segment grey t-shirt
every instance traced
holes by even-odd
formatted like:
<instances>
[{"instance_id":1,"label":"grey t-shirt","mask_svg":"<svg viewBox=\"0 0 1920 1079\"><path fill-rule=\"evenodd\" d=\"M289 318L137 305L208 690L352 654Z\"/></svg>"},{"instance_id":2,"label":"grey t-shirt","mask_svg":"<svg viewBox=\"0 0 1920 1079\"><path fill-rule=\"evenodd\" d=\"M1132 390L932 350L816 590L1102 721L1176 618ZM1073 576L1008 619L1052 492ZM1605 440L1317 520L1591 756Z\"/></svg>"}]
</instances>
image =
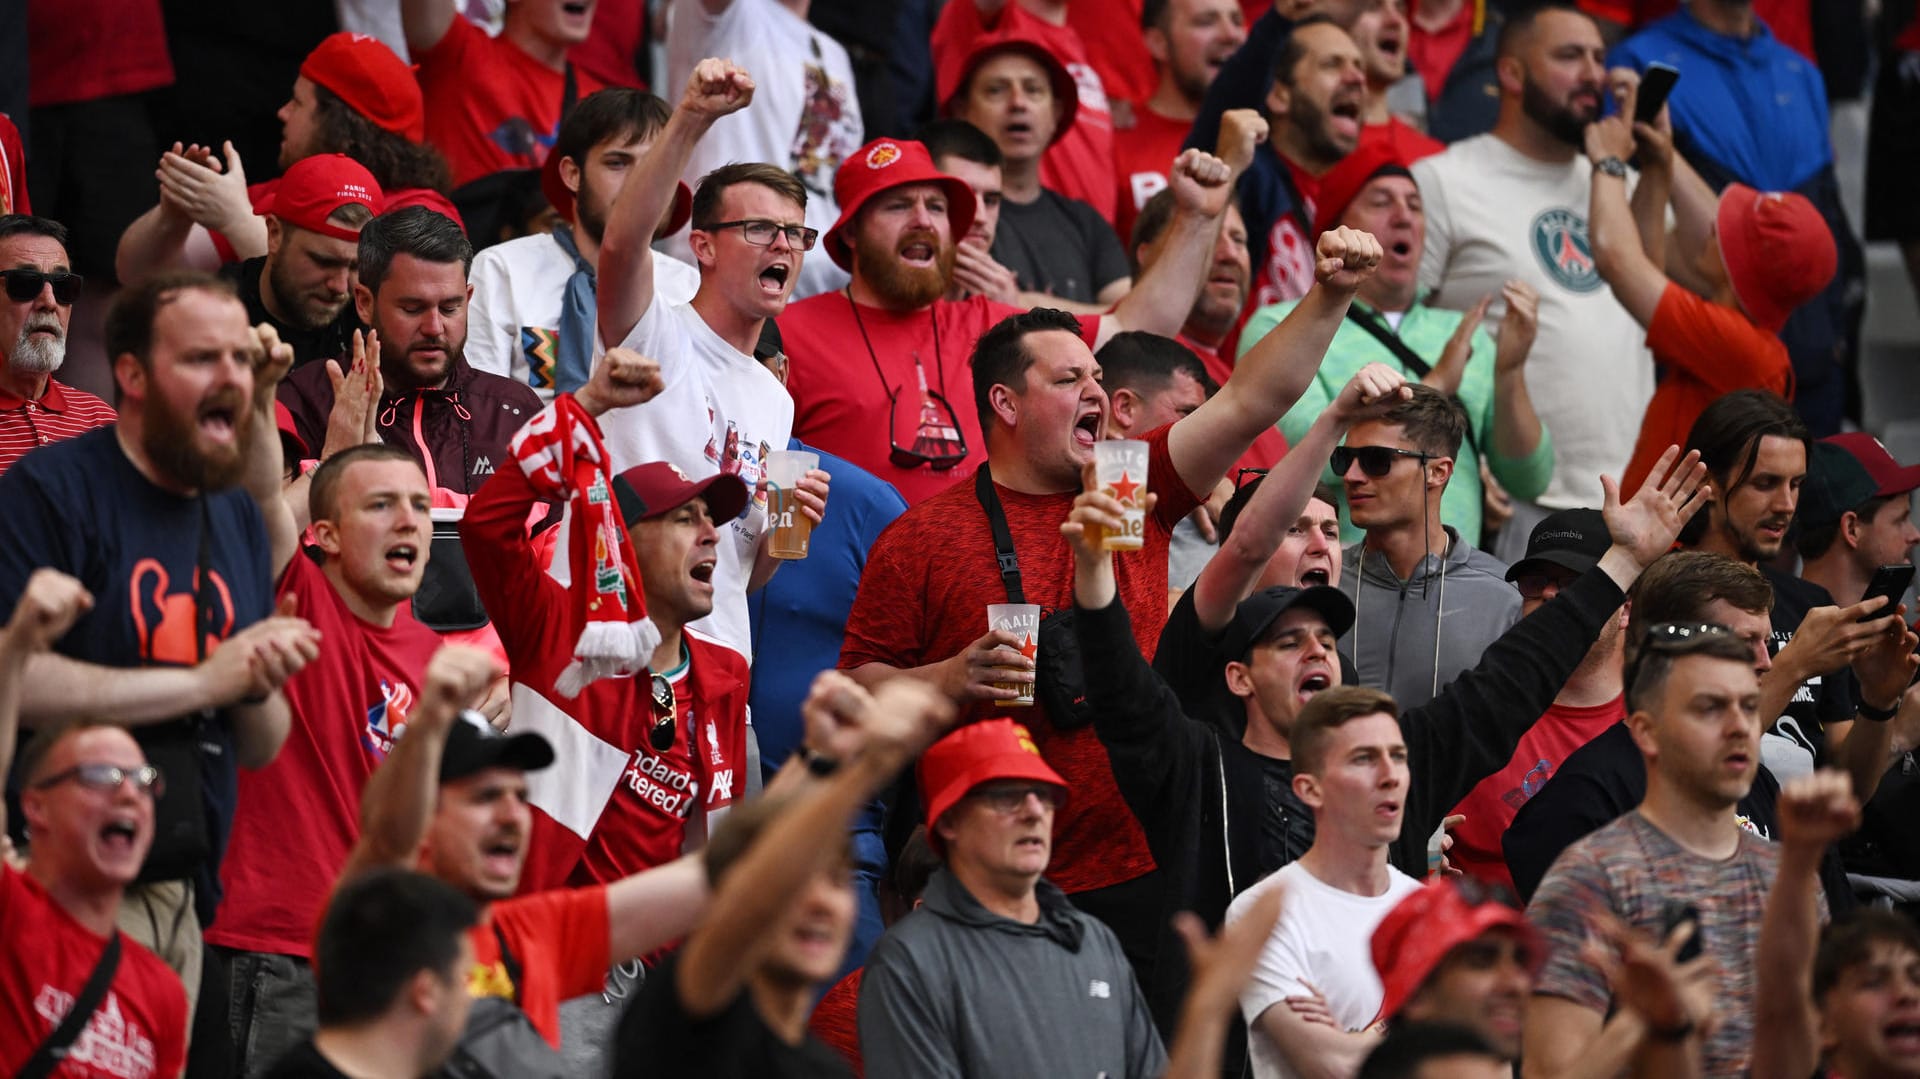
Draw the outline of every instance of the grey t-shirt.
<instances>
[{"instance_id":1,"label":"grey t-shirt","mask_svg":"<svg viewBox=\"0 0 1920 1079\"><path fill-rule=\"evenodd\" d=\"M1125 252L1109 224L1090 205L1043 188L1040 197L1030 204L1003 201L998 229L991 251L994 258L1014 273L1022 290L1047 293L1065 300L1087 303L1095 302L1101 289L1131 273Z\"/></svg>"}]
</instances>

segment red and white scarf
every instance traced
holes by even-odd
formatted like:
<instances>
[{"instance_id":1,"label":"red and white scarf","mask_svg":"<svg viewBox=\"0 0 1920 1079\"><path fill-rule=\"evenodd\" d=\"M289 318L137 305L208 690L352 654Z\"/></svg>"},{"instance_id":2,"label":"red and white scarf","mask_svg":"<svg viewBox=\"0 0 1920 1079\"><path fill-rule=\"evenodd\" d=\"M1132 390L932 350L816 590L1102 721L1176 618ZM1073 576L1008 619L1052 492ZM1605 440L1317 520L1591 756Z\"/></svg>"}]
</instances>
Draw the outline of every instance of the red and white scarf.
<instances>
[{"instance_id":1,"label":"red and white scarf","mask_svg":"<svg viewBox=\"0 0 1920 1079\"><path fill-rule=\"evenodd\" d=\"M587 684L600 678L633 675L645 669L662 636L646 614L640 572L613 490L608 455L593 420L569 393L562 393L515 435L509 449L531 485L545 497L566 499L570 532L567 538L574 619L581 627L573 660L556 679L554 689L567 698L575 697Z\"/></svg>"}]
</instances>

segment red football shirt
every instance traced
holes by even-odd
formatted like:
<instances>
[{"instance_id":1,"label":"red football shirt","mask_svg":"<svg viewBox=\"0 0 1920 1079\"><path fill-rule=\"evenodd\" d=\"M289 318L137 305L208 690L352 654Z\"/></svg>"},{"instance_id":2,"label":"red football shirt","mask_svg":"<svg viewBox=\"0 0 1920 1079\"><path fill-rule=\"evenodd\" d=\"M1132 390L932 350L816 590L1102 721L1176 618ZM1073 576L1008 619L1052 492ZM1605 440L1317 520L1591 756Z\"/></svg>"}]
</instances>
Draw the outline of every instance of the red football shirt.
<instances>
[{"instance_id":1,"label":"red football shirt","mask_svg":"<svg viewBox=\"0 0 1920 1079\"><path fill-rule=\"evenodd\" d=\"M32 877L0 864L0 1058L0 1074L16 1075L36 1048L67 1015L106 946L106 940L77 923ZM52 1074L59 1079L173 1079L183 1067L186 1044L186 998L178 976L151 952L122 934L119 966L99 1006Z\"/></svg>"},{"instance_id":2,"label":"red football shirt","mask_svg":"<svg viewBox=\"0 0 1920 1079\"><path fill-rule=\"evenodd\" d=\"M6 114L0 114L0 214L20 213L28 214L32 213L26 178L25 152L18 129Z\"/></svg>"},{"instance_id":3,"label":"red football shirt","mask_svg":"<svg viewBox=\"0 0 1920 1079\"><path fill-rule=\"evenodd\" d=\"M108 97L133 94L170 85L174 80L160 0L28 0L25 33L33 48L28 73L28 103L32 108L92 101Z\"/></svg>"},{"instance_id":4,"label":"red football shirt","mask_svg":"<svg viewBox=\"0 0 1920 1079\"><path fill-rule=\"evenodd\" d=\"M491 904L484 921L468 931L476 959L468 977L468 989L473 998L494 997L513 999L517 987L519 1004L533 1025L556 1049L560 1046L559 1002L602 989L611 960L606 888L595 886L577 889L548 891ZM510 979L501 958L496 925L521 971L517 983Z\"/></svg>"},{"instance_id":5,"label":"red football shirt","mask_svg":"<svg viewBox=\"0 0 1920 1079\"><path fill-rule=\"evenodd\" d=\"M978 338L999 321L1024 310L975 297L960 301L938 301L929 308L904 314L862 305L857 310L845 292L831 292L791 305L779 320L783 343L790 360L787 388L794 402L793 437L848 460L895 486L911 506L971 475L987 451L975 404L970 360ZM931 392L946 400L969 453L957 466L937 472L924 465L905 469L890 462L889 424L894 445L912 448L922 411L916 357ZM1083 337L1091 348L1098 335L1099 316L1081 317Z\"/></svg>"},{"instance_id":6,"label":"red football shirt","mask_svg":"<svg viewBox=\"0 0 1920 1079\"><path fill-rule=\"evenodd\" d=\"M860 987L864 971L863 967L852 971L821 996L808 1021L809 1030L815 1038L836 1051L845 1059L856 1079L864 1079L864 1066L859 1044L857 1007Z\"/></svg>"},{"instance_id":7,"label":"red football shirt","mask_svg":"<svg viewBox=\"0 0 1920 1079\"><path fill-rule=\"evenodd\" d=\"M1585 707L1552 705L1523 736L1507 766L1482 780L1450 813L1464 815L1466 819L1451 831L1454 841L1447 857L1456 869L1512 889L1514 884L1504 860L1502 839L1519 808L1547 782L1568 756L1627 715L1622 697L1604 705Z\"/></svg>"},{"instance_id":8,"label":"red football shirt","mask_svg":"<svg viewBox=\"0 0 1920 1079\"><path fill-rule=\"evenodd\" d=\"M390 627L379 627L355 616L316 563L297 552L282 575L277 595L297 597L299 614L322 632L321 656L288 681L284 689L293 720L289 735L275 759L265 769L240 771L238 803L222 877L225 894L217 922L205 932L209 943L242 950L309 957L313 932L341 867L359 836L360 795L368 778L403 731L425 670L442 639L412 616L410 605L403 604Z\"/></svg>"},{"instance_id":9,"label":"red football shirt","mask_svg":"<svg viewBox=\"0 0 1920 1079\"><path fill-rule=\"evenodd\" d=\"M1057 27L1026 12L1016 0L1009 1L993 25L988 25L974 2L946 3L931 38L935 66L938 72L956 72L962 68L977 38L995 30L1013 28L1043 44L1072 73L1078 89L1079 106L1073 127L1047 150L1042 162L1041 180L1044 186L1068 197L1086 201L1111 223L1116 207L1113 179L1112 123L1107 96L1100 75L1089 62L1088 51L1079 33L1070 25ZM939 85L948 85L947 79L937 79ZM1130 26L1137 32L1137 16Z\"/></svg>"},{"instance_id":10,"label":"red football shirt","mask_svg":"<svg viewBox=\"0 0 1920 1079\"><path fill-rule=\"evenodd\" d=\"M102 399L49 378L44 392L37 401L27 401L0 388L0 474L4 474L18 459L37 447L71 438L86 431L116 422L117 412Z\"/></svg>"},{"instance_id":11,"label":"red football shirt","mask_svg":"<svg viewBox=\"0 0 1920 1079\"><path fill-rule=\"evenodd\" d=\"M1670 281L1662 295L1648 331L1647 342L1662 373L1649 403L1621 489L1636 490L1669 445L1684 445L1692 425L1706 407L1722 395L1742 388L1764 388L1791 400L1793 389L1791 358L1778 336L1753 324L1742 312L1714 304Z\"/></svg>"},{"instance_id":12,"label":"red football shirt","mask_svg":"<svg viewBox=\"0 0 1920 1079\"><path fill-rule=\"evenodd\" d=\"M1117 210L1116 231L1130 255L1133 250L1132 232L1139 212L1151 197L1167 187L1170 165L1180 152L1192 122L1164 117L1142 104L1134 110L1134 127L1114 132L1114 154Z\"/></svg>"},{"instance_id":13,"label":"red football shirt","mask_svg":"<svg viewBox=\"0 0 1920 1079\"><path fill-rule=\"evenodd\" d=\"M876 662L907 669L950 658L986 632L986 605L1007 601L989 523L971 482L952 486L908 510L883 532L872 548L849 621L840 660L843 670ZM1084 892L1135 879L1155 868L1142 830L1119 793L1105 749L1091 726L1065 732L1054 729L1041 709L979 704L966 710L964 719L1008 714L1029 726L1044 757L1066 779L1072 794L1056 817L1054 854L1048 876L1068 893ZM1168 552L1172 530L1199 502L1175 473L1166 442L1171 425L1149 433L1149 487L1161 497L1148 521L1143 549L1115 557L1118 593L1130 613L1141 653L1151 659L1167 614ZM996 485L1019 561L1027 601L1041 605L1043 617L1072 605L1072 554L1058 527L1067 517L1077 492L1032 495Z\"/></svg>"},{"instance_id":14,"label":"red football shirt","mask_svg":"<svg viewBox=\"0 0 1920 1079\"><path fill-rule=\"evenodd\" d=\"M468 20L455 16L443 38L431 48L416 53L417 75L426 105L426 139L446 156L456 187L493 172L509 169L541 167L557 133L565 87L564 73L549 68L502 37L491 37ZM575 65L577 96L583 98L603 87L599 78Z\"/></svg>"},{"instance_id":15,"label":"red football shirt","mask_svg":"<svg viewBox=\"0 0 1920 1079\"><path fill-rule=\"evenodd\" d=\"M1144 102L1157 88L1158 74L1142 37L1142 0L1067 0L1067 25L1080 35L1091 65L1098 75L1110 100Z\"/></svg>"}]
</instances>

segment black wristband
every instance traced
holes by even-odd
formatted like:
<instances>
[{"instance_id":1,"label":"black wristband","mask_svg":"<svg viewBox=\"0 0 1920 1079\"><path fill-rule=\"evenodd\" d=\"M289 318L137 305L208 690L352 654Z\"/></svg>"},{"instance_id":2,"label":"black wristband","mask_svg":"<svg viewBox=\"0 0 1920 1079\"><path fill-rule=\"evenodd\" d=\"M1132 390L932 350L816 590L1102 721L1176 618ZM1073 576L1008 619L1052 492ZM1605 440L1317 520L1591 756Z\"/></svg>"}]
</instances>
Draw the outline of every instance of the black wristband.
<instances>
[{"instance_id":1,"label":"black wristband","mask_svg":"<svg viewBox=\"0 0 1920 1079\"><path fill-rule=\"evenodd\" d=\"M817 777L824 778L831 776L839 767L841 762L836 758L825 755L806 746L802 745L796 749L796 754L805 764L809 773Z\"/></svg>"},{"instance_id":2,"label":"black wristband","mask_svg":"<svg viewBox=\"0 0 1920 1079\"><path fill-rule=\"evenodd\" d=\"M1671 1044L1684 1041L1696 1031L1696 1023L1689 1019L1678 1027L1656 1027L1649 1024L1646 1029L1646 1035L1649 1040L1661 1043Z\"/></svg>"},{"instance_id":3,"label":"black wristband","mask_svg":"<svg viewBox=\"0 0 1920 1079\"><path fill-rule=\"evenodd\" d=\"M1877 722L1885 722L1894 718L1899 710L1899 702L1897 698L1893 707L1883 709L1871 706L1863 700L1857 702L1857 714L1862 718Z\"/></svg>"}]
</instances>

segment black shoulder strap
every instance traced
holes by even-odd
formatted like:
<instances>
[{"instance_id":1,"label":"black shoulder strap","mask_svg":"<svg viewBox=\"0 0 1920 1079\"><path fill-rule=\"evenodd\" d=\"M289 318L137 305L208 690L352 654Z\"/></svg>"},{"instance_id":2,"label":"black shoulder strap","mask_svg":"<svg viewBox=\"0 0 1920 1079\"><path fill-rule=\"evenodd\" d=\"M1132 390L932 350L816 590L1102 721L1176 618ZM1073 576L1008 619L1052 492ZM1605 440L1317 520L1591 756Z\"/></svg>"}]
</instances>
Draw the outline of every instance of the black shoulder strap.
<instances>
[{"instance_id":1,"label":"black shoulder strap","mask_svg":"<svg viewBox=\"0 0 1920 1079\"><path fill-rule=\"evenodd\" d=\"M513 1002L517 1007L521 1002L521 986L523 969L511 949L497 921L489 923L496 939L501 961L505 969L512 987Z\"/></svg>"},{"instance_id":2,"label":"black shoulder strap","mask_svg":"<svg viewBox=\"0 0 1920 1079\"><path fill-rule=\"evenodd\" d=\"M1365 312L1350 303L1346 315L1347 319L1364 329L1393 354L1412 374L1415 379L1423 379L1432 371L1432 366L1421 357L1385 325L1383 317ZM1482 452L1469 414L1467 418L1466 439L1478 458L1484 460L1486 456Z\"/></svg>"},{"instance_id":3,"label":"black shoulder strap","mask_svg":"<svg viewBox=\"0 0 1920 1079\"><path fill-rule=\"evenodd\" d=\"M564 62L564 78L561 117L563 122L578 100L578 93L575 68L572 62L569 60Z\"/></svg>"},{"instance_id":4,"label":"black shoulder strap","mask_svg":"<svg viewBox=\"0 0 1920 1079\"><path fill-rule=\"evenodd\" d=\"M1025 603L1022 580L1010 532L987 466L984 462L976 472L976 495L987 516L994 535L999 570L1010 603Z\"/></svg>"},{"instance_id":5,"label":"black shoulder strap","mask_svg":"<svg viewBox=\"0 0 1920 1079\"><path fill-rule=\"evenodd\" d=\"M61 1022L41 1043L18 1074L16 1079L43 1079L60 1066L72 1044L98 1009L116 972L121 953L121 934L116 930L109 939L79 995Z\"/></svg>"}]
</instances>

